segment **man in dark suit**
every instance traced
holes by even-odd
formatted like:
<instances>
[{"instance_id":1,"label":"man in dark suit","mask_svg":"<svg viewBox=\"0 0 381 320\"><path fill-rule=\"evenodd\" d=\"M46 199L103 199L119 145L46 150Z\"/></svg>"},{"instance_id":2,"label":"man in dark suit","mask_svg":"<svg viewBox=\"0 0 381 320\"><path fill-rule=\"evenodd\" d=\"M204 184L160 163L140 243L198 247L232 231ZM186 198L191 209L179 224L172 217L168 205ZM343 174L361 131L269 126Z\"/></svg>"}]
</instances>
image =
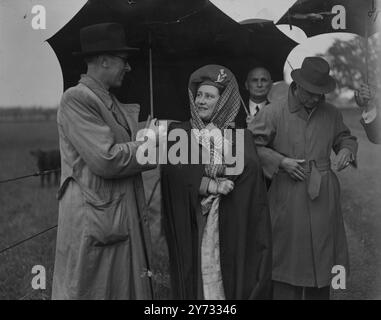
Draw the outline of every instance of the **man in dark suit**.
<instances>
[{"instance_id":1,"label":"man in dark suit","mask_svg":"<svg viewBox=\"0 0 381 320\"><path fill-rule=\"evenodd\" d=\"M272 80L270 72L264 67L260 66L257 66L249 70L245 83L245 89L247 90L247 94L243 93L242 97L245 105L245 109L242 107L239 112L235 120L235 128L247 128L248 123L252 122L257 112L269 103L268 95L272 87ZM249 111L249 116L247 113ZM247 112L245 110L247 108Z\"/></svg>"},{"instance_id":2,"label":"man in dark suit","mask_svg":"<svg viewBox=\"0 0 381 320\"><path fill-rule=\"evenodd\" d=\"M381 144L381 119L379 115L379 111L377 107L377 103L375 97L375 90L371 90L370 86L368 84L362 83L359 90L355 91L355 99L358 106L363 109L362 118L360 121L364 128L366 132L368 139L372 142L376 144Z\"/></svg>"},{"instance_id":3,"label":"man in dark suit","mask_svg":"<svg viewBox=\"0 0 381 320\"><path fill-rule=\"evenodd\" d=\"M262 67L256 67L249 71L245 84L245 86L249 93L249 110L247 110L251 113L247 116L246 121L247 125L252 122L257 113L264 107L270 103L268 99L268 95L272 87L273 81L270 72L266 68Z\"/></svg>"}]
</instances>

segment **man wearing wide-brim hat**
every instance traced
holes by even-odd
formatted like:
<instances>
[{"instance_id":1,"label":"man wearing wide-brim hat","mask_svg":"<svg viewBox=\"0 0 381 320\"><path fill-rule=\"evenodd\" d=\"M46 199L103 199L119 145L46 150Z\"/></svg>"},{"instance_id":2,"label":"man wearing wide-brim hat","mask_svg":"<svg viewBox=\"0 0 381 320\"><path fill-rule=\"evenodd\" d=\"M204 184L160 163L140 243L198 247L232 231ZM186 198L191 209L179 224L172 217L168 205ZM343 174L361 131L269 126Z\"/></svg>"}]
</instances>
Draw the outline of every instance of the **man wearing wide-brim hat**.
<instances>
[{"instance_id":1,"label":"man wearing wide-brim hat","mask_svg":"<svg viewBox=\"0 0 381 320\"><path fill-rule=\"evenodd\" d=\"M329 299L330 289L333 268L336 264L344 267L348 276L349 269L347 244L340 202L340 187L330 161L331 149L337 154L335 161L336 170L340 171L355 163L357 143L355 138L344 123L340 111L325 101L325 95L336 88L335 80L329 75L330 69L328 63L320 57L309 57L304 60L301 68L293 71L291 75L293 80L287 96L261 110L250 128L253 132L258 151L265 172L273 181L269 191L270 210L273 236L273 265L272 274L274 299Z\"/></svg>"},{"instance_id":2,"label":"man wearing wide-brim hat","mask_svg":"<svg viewBox=\"0 0 381 320\"><path fill-rule=\"evenodd\" d=\"M87 62L87 73L83 75L76 86L68 89L63 95L57 117L62 165L61 178L61 186L58 193L59 205L59 217L52 294L52 299L152 299L152 289L150 265L151 245L141 172L145 170L152 169L152 165L142 165L137 161L136 154L139 147L144 142L135 141L139 109L139 105L123 105L108 90L113 87L120 87L125 75L131 68L127 61L128 54L135 49L126 46L123 27L115 23L104 23L86 27L80 30L81 52L75 53ZM159 134L158 129L151 124L157 138Z\"/></svg>"}]
</instances>

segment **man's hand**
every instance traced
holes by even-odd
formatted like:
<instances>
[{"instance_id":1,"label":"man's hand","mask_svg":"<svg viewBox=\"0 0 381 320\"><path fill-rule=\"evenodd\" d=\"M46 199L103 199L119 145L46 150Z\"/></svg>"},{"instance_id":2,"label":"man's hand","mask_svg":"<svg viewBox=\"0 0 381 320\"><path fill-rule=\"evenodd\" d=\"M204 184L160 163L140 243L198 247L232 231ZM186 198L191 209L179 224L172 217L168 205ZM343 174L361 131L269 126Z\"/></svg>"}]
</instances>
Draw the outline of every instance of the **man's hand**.
<instances>
[{"instance_id":1,"label":"man's hand","mask_svg":"<svg viewBox=\"0 0 381 320\"><path fill-rule=\"evenodd\" d=\"M306 178L306 174L305 176L304 168L299 164L303 164L306 160L288 158L284 158L281 163L280 166L282 168L289 174L291 178L297 181L304 181Z\"/></svg>"},{"instance_id":2,"label":"man's hand","mask_svg":"<svg viewBox=\"0 0 381 320\"><path fill-rule=\"evenodd\" d=\"M335 160L337 168L337 171L340 171L344 169L349 166L352 160L352 153L349 149L345 148L344 148L340 150Z\"/></svg>"},{"instance_id":3,"label":"man's hand","mask_svg":"<svg viewBox=\"0 0 381 320\"><path fill-rule=\"evenodd\" d=\"M248 126L254 119L256 117L252 115L249 115L246 117L246 122Z\"/></svg>"},{"instance_id":4,"label":"man's hand","mask_svg":"<svg viewBox=\"0 0 381 320\"><path fill-rule=\"evenodd\" d=\"M360 87L360 89L355 91L355 98L357 105L361 108L367 108L367 107L369 103L373 98L372 91L371 93L370 86L364 83L362 83Z\"/></svg>"},{"instance_id":5,"label":"man's hand","mask_svg":"<svg viewBox=\"0 0 381 320\"><path fill-rule=\"evenodd\" d=\"M145 128L141 130L137 133L136 140L142 141L144 137L146 137L146 141L157 147L159 145L159 141L160 141L165 138L167 134L166 127L162 125L158 125L156 124L157 120L156 118L152 119L148 119L147 121L146 128Z\"/></svg>"}]
</instances>

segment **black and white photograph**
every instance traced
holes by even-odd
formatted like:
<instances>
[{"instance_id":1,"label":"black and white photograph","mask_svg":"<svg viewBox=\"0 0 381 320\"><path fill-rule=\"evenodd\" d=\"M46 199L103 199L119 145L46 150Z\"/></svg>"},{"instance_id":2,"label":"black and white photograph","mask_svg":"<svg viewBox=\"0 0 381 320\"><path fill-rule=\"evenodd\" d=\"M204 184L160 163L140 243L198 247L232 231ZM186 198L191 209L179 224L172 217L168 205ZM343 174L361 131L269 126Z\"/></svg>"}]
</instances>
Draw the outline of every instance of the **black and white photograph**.
<instances>
[{"instance_id":1,"label":"black and white photograph","mask_svg":"<svg viewBox=\"0 0 381 320\"><path fill-rule=\"evenodd\" d=\"M182 314L239 315L239 300L381 300L381 77L381 0L0 0L0 300L145 300L141 314L176 317ZM183 300L190 301L188 305L176 306Z\"/></svg>"}]
</instances>

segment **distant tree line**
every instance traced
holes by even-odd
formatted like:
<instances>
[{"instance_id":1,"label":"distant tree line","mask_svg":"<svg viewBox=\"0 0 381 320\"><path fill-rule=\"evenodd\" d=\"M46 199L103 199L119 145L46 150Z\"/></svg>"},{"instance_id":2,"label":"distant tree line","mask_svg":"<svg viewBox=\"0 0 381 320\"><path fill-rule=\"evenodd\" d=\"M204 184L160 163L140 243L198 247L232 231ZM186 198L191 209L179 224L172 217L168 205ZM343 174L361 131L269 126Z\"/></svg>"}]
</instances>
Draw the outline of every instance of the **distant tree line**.
<instances>
[{"instance_id":1,"label":"distant tree line","mask_svg":"<svg viewBox=\"0 0 381 320\"><path fill-rule=\"evenodd\" d=\"M372 36L368 41L368 49L366 49L366 40L362 37L358 36L349 41L345 41L337 39L324 55L329 61L332 68L332 72L338 83L338 93L347 90L355 90L359 88L360 82L366 82L367 78L371 87L378 88L380 87L381 63L381 46L380 35ZM366 54L368 57L368 65L366 65Z\"/></svg>"},{"instance_id":2,"label":"distant tree line","mask_svg":"<svg viewBox=\"0 0 381 320\"><path fill-rule=\"evenodd\" d=\"M0 122L11 122L44 121L52 121L56 120L57 110L56 108L29 107L23 107L0 107Z\"/></svg>"}]
</instances>

